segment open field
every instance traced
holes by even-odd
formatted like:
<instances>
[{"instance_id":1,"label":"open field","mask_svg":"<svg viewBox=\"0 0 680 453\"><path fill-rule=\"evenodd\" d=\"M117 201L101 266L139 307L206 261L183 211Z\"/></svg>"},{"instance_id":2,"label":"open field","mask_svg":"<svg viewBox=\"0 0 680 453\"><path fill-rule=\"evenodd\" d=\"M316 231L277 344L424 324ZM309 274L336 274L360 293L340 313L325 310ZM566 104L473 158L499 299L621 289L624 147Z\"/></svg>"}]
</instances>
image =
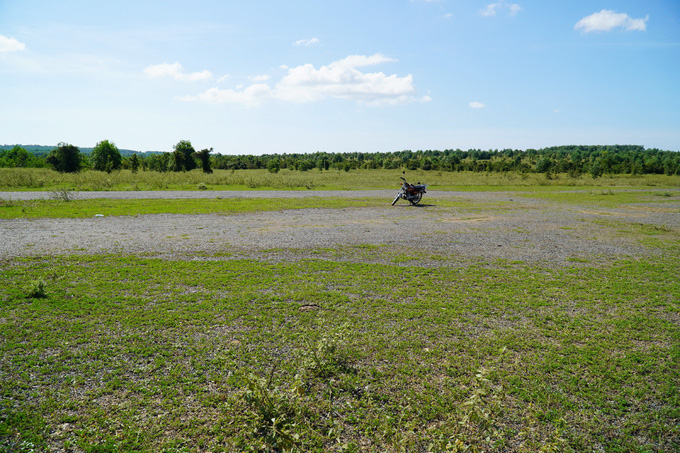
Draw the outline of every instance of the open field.
<instances>
[{"instance_id":1,"label":"open field","mask_svg":"<svg viewBox=\"0 0 680 453\"><path fill-rule=\"evenodd\" d=\"M0 260L4 286L0 290L0 451L284 451L677 451L680 447L680 193L671 179L651 185L502 187L481 191L471 181L466 191L428 192L421 207L389 206L392 197L341 195L294 198L225 198L126 200L77 198L73 201L4 199L0 206Z\"/></svg>"},{"instance_id":2,"label":"open field","mask_svg":"<svg viewBox=\"0 0 680 453\"><path fill-rule=\"evenodd\" d=\"M108 173L90 170L77 173L59 173L49 169L19 168L0 168L0 191L35 190L39 191L62 190L89 191L138 191L161 190L254 190L271 189L282 190L337 190L398 189L401 170L378 170L326 171L312 170L304 172L284 169L274 175L265 170L216 170L211 174L205 174L198 170L187 172L166 172L142 171L135 173L125 170ZM406 177L409 182L422 181L437 190L524 190L528 187L560 188L565 187L585 188L592 187L680 187L680 176L648 175L612 175L595 178L585 174L577 177L571 177L565 174L552 174L549 180L545 174L508 172L502 173L470 172L416 171L406 171Z\"/></svg>"}]
</instances>

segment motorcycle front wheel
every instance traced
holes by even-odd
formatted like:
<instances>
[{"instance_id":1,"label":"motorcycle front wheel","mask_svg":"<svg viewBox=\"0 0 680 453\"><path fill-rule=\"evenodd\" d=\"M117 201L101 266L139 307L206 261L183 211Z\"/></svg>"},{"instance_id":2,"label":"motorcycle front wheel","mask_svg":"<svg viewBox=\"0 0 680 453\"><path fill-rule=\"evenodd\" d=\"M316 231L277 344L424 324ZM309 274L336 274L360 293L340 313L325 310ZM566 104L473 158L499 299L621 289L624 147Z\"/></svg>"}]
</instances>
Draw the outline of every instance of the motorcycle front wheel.
<instances>
[{"instance_id":1,"label":"motorcycle front wheel","mask_svg":"<svg viewBox=\"0 0 680 453\"><path fill-rule=\"evenodd\" d=\"M394 206L400 197L400 194L398 193L393 201L391 205Z\"/></svg>"},{"instance_id":2,"label":"motorcycle front wheel","mask_svg":"<svg viewBox=\"0 0 680 453\"><path fill-rule=\"evenodd\" d=\"M422 197L422 193L420 192L417 193L417 194L413 196L414 197L409 200L411 204L411 205L415 205L419 203L421 201Z\"/></svg>"}]
</instances>

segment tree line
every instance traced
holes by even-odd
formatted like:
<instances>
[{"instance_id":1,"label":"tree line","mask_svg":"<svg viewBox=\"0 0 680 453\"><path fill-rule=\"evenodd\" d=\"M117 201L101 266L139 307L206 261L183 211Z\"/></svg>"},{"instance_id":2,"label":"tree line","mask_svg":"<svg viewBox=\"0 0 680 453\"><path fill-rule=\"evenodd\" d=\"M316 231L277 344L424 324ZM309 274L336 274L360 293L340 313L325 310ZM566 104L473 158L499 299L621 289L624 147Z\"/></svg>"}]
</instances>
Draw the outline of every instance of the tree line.
<instances>
[{"instance_id":1,"label":"tree line","mask_svg":"<svg viewBox=\"0 0 680 453\"><path fill-rule=\"evenodd\" d=\"M680 153L635 145L619 145L597 146L573 145L521 150L514 149L492 150L471 149L464 151L459 149L382 152L368 153L359 152L343 153L318 152L307 154L230 155L213 154L213 148L196 151L188 140L182 140L175 145L172 152L161 152L133 153L124 157L116 146L107 140L96 144L89 154L81 153L77 147L62 142L46 154L31 153L19 145L0 151L0 167L50 167L57 171L72 172L88 169L111 172L123 169L165 172L191 171L198 168L209 174L215 169L266 169L273 173L286 169L301 171L319 170L392 169L451 171L545 173L547 177L559 173L566 173L575 177L585 173L595 177L607 174L655 174L680 175Z\"/></svg>"}]
</instances>

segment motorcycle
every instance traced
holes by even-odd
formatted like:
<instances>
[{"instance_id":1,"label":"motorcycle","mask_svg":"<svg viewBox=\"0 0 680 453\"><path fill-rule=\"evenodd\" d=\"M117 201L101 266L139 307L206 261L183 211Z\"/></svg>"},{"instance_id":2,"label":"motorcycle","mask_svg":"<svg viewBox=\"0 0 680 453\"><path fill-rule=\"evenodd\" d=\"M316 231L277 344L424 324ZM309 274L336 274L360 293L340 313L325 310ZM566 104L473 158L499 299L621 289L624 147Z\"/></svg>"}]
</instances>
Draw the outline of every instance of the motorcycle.
<instances>
[{"instance_id":1,"label":"motorcycle","mask_svg":"<svg viewBox=\"0 0 680 453\"><path fill-rule=\"evenodd\" d=\"M404 177L399 177L403 181L400 189L396 195L392 203L393 207L400 198L404 199L410 202L411 205L416 205L421 201L423 194L425 194L428 186L419 182L415 186L407 182Z\"/></svg>"}]
</instances>

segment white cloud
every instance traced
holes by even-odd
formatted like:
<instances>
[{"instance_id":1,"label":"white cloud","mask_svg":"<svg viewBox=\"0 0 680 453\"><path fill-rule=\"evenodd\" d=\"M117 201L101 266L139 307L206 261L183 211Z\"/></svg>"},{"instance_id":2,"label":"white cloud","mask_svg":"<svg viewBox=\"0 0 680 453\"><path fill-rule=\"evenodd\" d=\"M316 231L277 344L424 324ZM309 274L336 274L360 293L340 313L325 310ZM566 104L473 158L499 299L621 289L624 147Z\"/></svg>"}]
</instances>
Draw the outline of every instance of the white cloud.
<instances>
[{"instance_id":1,"label":"white cloud","mask_svg":"<svg viewBox=\"0 0 680 453\"><path fill-rule=\"evenodd\" d=\"M507 10L509 15L513 16L517 14L521 9L520 5L512 3L509 3L504 0L497 1L499 2L488 4L486 8L480 11L481 15L486 17L495 16L499 10Z\"/></svg>"},{"instance_id":2,"label":"white cloud","mask_svg":"<svg viewBox=\"0 0 680 453\"><path fill-rule=\"evenodd\" d=\"M269 85L265 84L254 84L242 89L237 90L229 89L219 89L215 87L211 88L205 92L195 96L186 96L179 99L185 101L202 101L212 103L239 103L248 106L257 106L263 101L271 98L271 89Z\"/></svg>"},{"instance_id":3,"label":"white cloud","mask_svg":"<svg viewBox=\"0 0 680 453\"><path fill-rule=\"evenodd\" d=\"M469 107L475 109L482 109L486 107L483 103L475 101L473 101L469 103Z\"/></svg>"},{"instance_id":4,"label":"white cloud","mask_svg":"<svg viewBox=\"0 0 680 453\"><path fill-rule=\"evenodd\" d=\"M610 31L616 28L622 28L627 31L645 31L649 16L639 19L633 19L628 14L622 13L615 13L614 11L604 9L601 11L585 17L575 24L574 29L580 30L584 33L588 33L598 31Z\"/></svg>"},{"instance_id":5,"label":"white cloud","mask_svg":"<svg viewBox=\"0 0 680 453\"><path fill-rule=\"evenodd\" d=\"M250 79L257 82L261 82L269 80L272 77L269 75L263 74L265 75L261 75L251 76Z\"/></svg>"},{"instance_id":6,"label":"white cloud","mask_svg":"<svg viewBox=\"0 0 680 453\"><path fill-rule=\"evenodd\" d=\"M291 68L285 67L287 74L272 87L264 83L253 84L245 88L239 86L235 89L221 90L213 88L197 96L187 96L181 99L187 101L199 101L223 103L229 102L240 103L250 106L258 105L266 99L276 99L284 101L301 103L320 101L331 98L348 100L371 105L392 105L410 102L426 102L431 100L429 96L417 97L412 75L400 77L395 74L386 76L383 72L361 72L358 68L397 61L380 54L370 56L352 55L316 69L311 63Z\"/></svg>"},{"instance_id":7,"label":"white cloud","mask_svg":"<svg viewBox=\"0 0 680 453\"><path fill-rule=\"evenodd\" d=\"M211 72L206 70L199 72L189 73L185 73L181 64L177 62L172 64L167 64L167 63L155 65L151 65L144 69L144 74L152 78L169 77L179 81L197 81L208 80L213 77Z\"/></svg>"},{"instance_id":8,"label":"white cloud","mask_svg":"<svg viewBox=\"0 0 680 453\"><path fill-rule=\"evenodd\" d=\"M517 4L511 4L509 7L509 14L512 16L516 15L521 9L521 7Z\"/></svg>"},{"instance_id":9,"label":"white cloud","mask_svg":"<svg viewBox=\"0 0 680 453\"><path fill-rule=\"evenodd\" d=\"M313 65L308 64L289 69L287 75L275 86L276 98L296 102L307 102L318 101L330 98L352 100L373 105L382 104L396 104L415 101L428 101L429 97L415 98L416 91L411 74L400 78L396 74L388 76L381 72L367 73L361 72L356 68L397 61L380 54L370 56L352 55L316 69Z\"/></svg>"},{"instance_id":10,"label":"white cloud","mask_svg":"<svg viewBox=\"0 0 680 453\"><path fill-rule=\"evenodd\" d=\"M0 52L15 52L25 50L25 44L19 41L14 38L10 38L0 35Z\"/></svg>"},{"instance_id":11,"label":"white cloud","mask_svg":"<svg viewBox=\"0 0 680 453\"><path fill-rule=\"evenodd\" d=\"M308 46L319 43L320 42L318 38L314 37L315 38L306 39L302 39L294 42L294 45L299 46Z\"/></svg>"}]
</instances>

